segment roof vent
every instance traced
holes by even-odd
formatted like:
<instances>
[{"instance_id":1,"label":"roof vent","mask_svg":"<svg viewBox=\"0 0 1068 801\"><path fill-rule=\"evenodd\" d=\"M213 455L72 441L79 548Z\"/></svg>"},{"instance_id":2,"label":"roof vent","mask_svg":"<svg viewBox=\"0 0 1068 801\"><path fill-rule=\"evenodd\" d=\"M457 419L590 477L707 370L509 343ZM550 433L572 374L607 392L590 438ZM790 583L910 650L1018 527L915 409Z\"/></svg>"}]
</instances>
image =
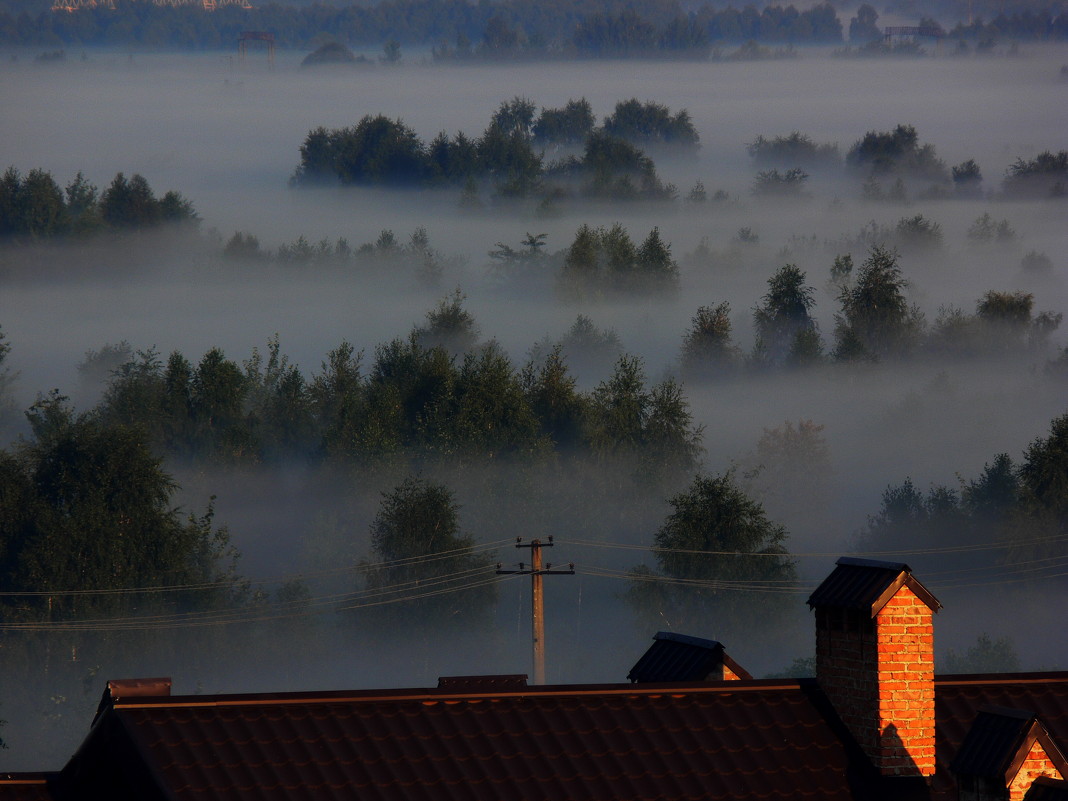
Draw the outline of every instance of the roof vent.
<instances>
[{"instance_id":1,"label":"roof vent","mask_svg":"<svg viewBox=\"0 0 1068 801\"><path fill-rule=\"evenodd\" d=\"M444 690L454 690L466 692L502 692L524 690L528 689L528 674L504 674L502 675L465 676L439 677L437 688Z\"/></svg>"}]
</instances>

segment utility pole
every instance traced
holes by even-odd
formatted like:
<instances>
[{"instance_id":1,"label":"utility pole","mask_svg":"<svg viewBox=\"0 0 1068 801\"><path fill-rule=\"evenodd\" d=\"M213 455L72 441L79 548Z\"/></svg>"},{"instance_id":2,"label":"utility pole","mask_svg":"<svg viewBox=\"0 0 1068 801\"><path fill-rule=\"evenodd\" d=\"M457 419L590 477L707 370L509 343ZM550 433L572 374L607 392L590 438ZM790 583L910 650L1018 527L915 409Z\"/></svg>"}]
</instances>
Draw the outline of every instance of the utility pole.
<instances>
[{"instance_id":1,"label":"utility pole","mask_svg":"<svg viewBox=\"0 0 1068 801\"><path fill-rule=\"evenodd\" d=\"M496 574L530 574L532 579L532 633L534 684L541 685L545 683L544 622L544 609L542 579L542 575L575 575L574 563L570 563L567 569L552 570L552 563L547 563L542 567L541 547L553 547L553 538L550 534L547 542L543 543L538 539L534 539L524 545L521 538L517 538L515 548L531 548L531 565L529 569L520 561L518 570L504 570L498 562Z\"/></svg>"}]
</instances>

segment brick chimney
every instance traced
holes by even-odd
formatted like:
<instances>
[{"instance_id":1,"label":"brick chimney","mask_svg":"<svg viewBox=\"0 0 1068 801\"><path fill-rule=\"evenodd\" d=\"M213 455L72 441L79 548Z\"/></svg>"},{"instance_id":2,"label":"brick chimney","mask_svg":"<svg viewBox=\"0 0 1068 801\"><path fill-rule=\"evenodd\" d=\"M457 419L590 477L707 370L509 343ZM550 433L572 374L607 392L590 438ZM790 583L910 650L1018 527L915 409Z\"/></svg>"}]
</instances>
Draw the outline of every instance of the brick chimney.
<instances>
[{"instance_id":1,"label":"brick chimney","mask_svg":"<svg viewBox=\"0 0 1068 801\"><path fill-rule=\"evenodd\" d=\"M807 601L815 611L817 640L816 655L818 683L851 733L882 775L907 777L930 776L935 772L934 659L932 616L942 605L912 574L907 564L842 557L836 567Z\"/></svg>"}]
</instances>

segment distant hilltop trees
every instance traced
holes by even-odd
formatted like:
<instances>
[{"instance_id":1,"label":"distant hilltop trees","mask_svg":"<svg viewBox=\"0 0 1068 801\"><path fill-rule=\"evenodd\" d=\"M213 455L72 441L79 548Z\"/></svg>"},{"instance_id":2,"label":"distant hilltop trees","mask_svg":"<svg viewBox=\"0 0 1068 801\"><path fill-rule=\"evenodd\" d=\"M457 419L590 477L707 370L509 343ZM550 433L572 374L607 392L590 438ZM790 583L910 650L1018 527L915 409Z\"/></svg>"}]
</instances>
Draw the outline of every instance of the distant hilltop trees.
<instances>
[{"instance_id":1,"label":"distant hilltop trees","mask_svg":"<svg viewBox=\"0 0 1068 801\"><path fill-rule=\"evenodd\" d=\"M617 3L516 0L506 3L438 2L434 0L385 0L379 3L332 7L312 3L258 4L251 8L219 3L212 12L199 3L165 7L141 0L125 0L67 11L43 11L29 0L0 1L0 45L55 47L137 45L199 49L232 47L237 30L271 30L282 48L315 49L325 34L348 46L381 48L386 45L431 47L436 60L539 58L715 58L720 47L759 43L787 47L812 44L881 43L883 28L874 7L863 3L853 17L842 17L829 1L804 9L773 4L724 8L711 1L685 11L680 3L643 0L625 4ZM1016 2L1010 14L988 0L986 13L976 8L972 23L958 22L946 35L983 51L999 40L1042 41L1068 38L1068 12L1050 2ZM925 15L935 15L949 23L970 18L961 0L919 5L913 0L897 0L893 9L899 18L920 20ZM754 45L746 53L760 54Z\"/></svg>"}]
</instances>

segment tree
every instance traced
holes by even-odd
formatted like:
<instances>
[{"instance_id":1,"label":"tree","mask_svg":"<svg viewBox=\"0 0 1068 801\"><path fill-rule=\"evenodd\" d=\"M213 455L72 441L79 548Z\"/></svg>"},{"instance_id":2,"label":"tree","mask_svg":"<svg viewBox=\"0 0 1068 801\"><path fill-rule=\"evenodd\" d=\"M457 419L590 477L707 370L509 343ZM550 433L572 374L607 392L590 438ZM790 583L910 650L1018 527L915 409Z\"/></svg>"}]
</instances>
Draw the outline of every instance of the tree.
<instances>
[{"instance_id":1,"label":"tree","mask_svg":"<svg viewBox=\"0 0 1068 801\"><path fill-rule=\"evenodd\" d=\"M607 57L645 56L652 52L656 43L656 32L654 27L632 10L627 9L616 14L608 14L599 12L585 15L578 23L571 38L571 43L584 56Z\"/></svg>"},{"instance_id":2,"label":"tree","mask_svg":"<svg viewBox=\"0 0 1068 801\"><path fill-rule=\"evenodd\" d=\"M584 97L578 100L569 99L563 109L542 109L539 116L532 129L534 141L542 146L549 145L577 146L583 144L593 131L595 126L595 119L590 102Z\"/></svg>"},{"instance_id":3,"label":"tree","mask_svg":"<svg viewBox=\"0 0 1068 801\"><path fill-rule=\"evenodd\" d=\"M977 197L981 195L982 174L979 166L972 158L950 168L956 194L966 197Z\"/></svg>"},{"instance_id":4,"label":"tree","mask_svg":"<svg viewBox=\"0 0 1068 801\"><path fill-rule=\"evenodd\" d=\"M836 346L835 357L840 360L854 359L861 355L871 358L893 357L906 354L915 346L922 328L922 316L918 311L910 308L904 295L907 284L898 265L896 252L875 246L859 269L852 285L843 286L839 295L841 311L836 317Z\"/></svg>"},{"instance_id":5,"label":"tree","mask_svg":"<svg viewBox=\"0 0 1068 801\"><path fill-rule=\"evenodd\" d=\"M943 235L941 227L938 223L925 218L921 213L911 217L901 218L895 228L894 239L901 251L907 254L937 251L943 246Z\"/></svg>"},{"instance_id":6,"label":"tree","mask_svg":"<svg viewBox=\"0 0 1068 801\"><path fill-rule=\"evenodd\" d=\"M339 346L328 353L326 360L321 363L321 372L313 377L309 391L312 413L322 440L321 446L328 455L344 451L346 442L351 442L351 434L358 425L365 388L361 370L362 352L357 352L349 342L343 341Z\"/></svg>"},{"instance_id":7,"label":"tree","mask_svg":"<svg viewBox=\"0 0 1068 801\"><path fill-rule=\"evenodd\" d=\"M495 121L489 125L477 143L478 162L481 172L491 177L502 195L512 197L526 196L536 188L541 174L541 157L534 151L529 134L529 122L526 118L524 108L504 113L504 122L510 129L505 129ZM516 99L519 103L529 102ZM532 103L529 112L533 113Z\"/></svg>"},{"instance_id":8,"label":"tree","mask_svg":"<svg viewBox=\"0 0 1068 801\"><path fill-rule=\"evenodd\" d=\"M643 447L641 451L642 464L640 469L644 479L654 485L673 485L676 480L690 473L698 467L703 449L702 442L703 426L695 426L690 408L681 387L674 379L669 378L651 388L643 428Z\"/></svg>"},{"instance_id":9,"label":"tree","mask_svg":"<svg viewBox=\"0 0 1068 801\"><path fill-rule=\"evenodd\" d=\"M962 491L962 504L969 516L978 541L985 542L1003 539L1007 525L1018 511L1021 497L1020 473L1007 453L1000 453L995 456L993 462L985 464L983 471L978 479L969 482Z\"/></svg>"},{"instance_id":10,"label":"tree","mask_svg":"<svg viewBox=\"0 0 1068 801\"><path fill-rule=\"evenodd\" d=\"M250 429L250 438L258 443L261 453L265 456L290 456L307 447L312 429L312 407L308 386L299 370L281 352L278 334L268 340L268 357L265 362L258 349L254 348L251 357L244 362L246 385L244 404Z\"/></svg>"},{"instance_id":11,"label":"tree","mask_svg":"<svg viewBox=\"0 0 1068 801\"><path fill-rule=\"evenodd\" d=\"M576 380L569 372L564 355L563 344L556 344L539 361L533 357L523 369L521 379L527 402L538 422L541 435L549 439L558 453L570 453L581 444L586 402L576 388Z\"/></svg>"},{"instance_id":12,"label":"tree","mask_svg":"<svg viewBox=\"0 0 1068 801\"><path fill-rule=\"evenodd\" d=\"M869 4L864 3L857 10L856 15L851 19L849 29L849 38L851 42L858 44L865 44L872 41L876 41L882 37L882 32L877 25L879 13Z\"/></svg>"},{"instance_id":13,"label":"tree","mask_svg":"<svg viewBox=\"0 0 1068 801\"><path fill-rule=\"evenodd\" d=\"M422 443L425 432L422 421L438 405L448 401L458 376L453 359L442 347L422 347L414 334L406 340L398 338L377 347L367 383L365 407L359 417L354 451L365 459L381 457Z\"/></svg>"},{"instance_id":14,"label":"tree","mask_svg":"<svg viewBox=\"0 0 1068 801\"><path fill-rule=\"evenodd\" d=\"M652 102L642 103L635 98L617 103L613 112L604 120L603 129L606 134L639 146L666 147L695 152L699 146L699 137L687 109L681 109L673 115L667 106Z\"/></svg>"},{"instance_id":15,"label":"tree","mask_svg":"<svg viewBox=\"0 0 1068 801\"><path fill-rule=\"evenodd\" d=\"M603 460L618 457L630 457L639 454L643 440L643 434L650 397L645 386L645 377L643 365L640 359L625 355L618 360L612 376L598 385L592 393L589 410L589 427L590 447L595 456Z\"/></svg>"},{"instance_id":16,"label":"tree","mask_svg":"<svg viewBox=\"0 0 1068 801\"><path fill-rule=\"evenodd\" d=\"M1034 296L1029 293L988 291L977 303L976 318L984 328L985 347L1003 351L1017 350L1025 346L1040 348L1045 346L1049 336L1060 324L1063 316L1059 313L1044 312L1032 317Z\"/></svg>"},{"instance_id":17,"label":"tree","mask_svg":"<svg viewBox=\"0 0 1068 801\"><path fill-rule=\"evenodd\" d=\"M1029 160L1018 158L1008 169L1003 184L1003 191L1007 196L1015 198L1031 198L1062 197L1068 193L1068 150L1053 153L1048 150Z\"/></svg>"},{"instance_id":18,"label":"tree","mask_svg":"<svg viewBox=\"0 0 1068 801\"><path fill-rule=\"evenodd\" d=\"M804 187L809 175L801 168L795 167L781 172L777 169L763 170L756 175L751 191L754 196L761 197L796 198L805 196Z\"/></svg>"},{"instance_id":19,"label":"tree","mask_svg":"<svg viewBox=\"0 0 1068 801\"><path fill-rule=\"evenodd\" d=\"M526 139L531 138L536 104L527 97L515 96L511 101L503 101L491 119L491 125L497 127L505 134L509 136L517 134Z\"/></svg>"},{"instance_id":20,"label":"tree","mask_svg":"<svg viewBox=\"0 0 1068 801\"><path fill-rule=\"evenodd\" d=\"M538 434L538 423L527 400L521 383L506 355L494 341L474 351L468 352L449 396L429 410L425 423L430 446L443 455L471 461L503 461L520 456L529 458L543 448L543 443Z\"/></svg>"},{"instance_id":21,"label":"tree","mask_svg":"<svg viewBox=\"0 0 1068 801\"><path fill-rule=\"evenodd\" d=\"M370 603L378 607L380 620L428 629L447 624L457 627L485 622L496 598L492 569L492 553L477 553L473 538L461 533L459 509L452 491L446 486L410 476L391 491L382 493L382 501L370 528L373 561L361 562L360 584Z\"/></svg>"},{"instance_id":22,"label":"tree","mask_svg":"<svg viewBox=\"0 0 1068 801\"><path fill-rule=\"evenodd\" d=\"M894 174L930 181L943 182L949 179L949 173L944 163L938 158L932 145L928 144L920 145L915 126L899 124L890 132L869 131L851 147L846 157L846 165L858 169L863 169L874 175Z\"/></svg>"},{"instance_id":23,"label":"tree","mask_svg":"<svg viewBox=\"0 0 1068 801\"><path fill-rule=\"evenodd\" d=\"M400 62L402 57L401 53L400 44L394 39L390 39L383 45L383 55L380 60L387 64L394 65Z\"/></svg>"},{"instance_id":24,"label":"tree","mask_svg":"<svg viewBox=\"0 0 1068 801\"><path fill-rule=\"evenodd\" d=\"M581 163L581 173L586 179L583 189L584 195L615 200L632 199L665 199L672 196L672 188L663 184L656 173L654 163L635 145L608 132L597 130L587 138Z\"/></svg>"},{"instance_id":25,"label":"tree","mask_svg":"<svg viewBox=\"0 0 1068 801\"><path fill-rule=\"evenodd\" d=\"M1038 539L1050 535L1061 537L1068 532L1068 413L1054 419L1051 424L1050 435L1045 438L1037 438L1027 448L1019 471L1022 500L1023 523L1020 537L1026 539ZM1063 547L1046 545L1043 550L1053 549L1060 553Z\"/></svg>"},{"instance_id":26,"label":"tree","mask_svg":"<svg viewBox=\"0 0 1068 801\"><path fill-rule=\"evenodd\" d=\"M415 132L401 121L389 119L383 115L366 115L355 126L331 131L321 127L309 132L300 150L301 162L293 178L295 183L307 184L333 177L344 184L372 184L376 185L417 184L425 179L428 167L425 147Z\"/></svg>"},{"instance_id":27,"label":"tree","mask_svg":"<svg viewBox=\"0 0 1068 801\"><path fill-rule=\"evenodd\" d=\"M745 494L736 484L732 471L715 476L697 475L687 490L672 497L668 502L673 509L655 535L653 551L658 569L656 574L644 571L633 573L629 602L640 608L652 600L676 627L695 626L701 619L741 617L744 609L765 616L774 605L767 600L797 578L795 565L785 548L787 533L784 527L771 521L760 504Z\"/></svg>"},{"instance_id":28,"label":"tree","mask_svg":"<svg viewBox=\"0 0 1068 801\"><path fill-rule=\"evenodd\" d=\"M723 302L714 307L700 306L691 322L691 329L684 337L681 355L681 368L683 375L689 378L706 379L728 372L737 367L741 354L732 340L729 302Z\"/></svg>"},{"instance_id":29,"label":"tree","mask_svg":"<svg viewBox=\"0 0 1068 801\"><path fill-rule=\"evenodd\" d=\"M869 517L866 531L861 535L862 547L868 550L887 550L896 551L913 549L920 550L931 548L934 543L941 545L969 545L973 539L966 509L961 502L960 495L955 489L939 485L932 486L925 494L917 489L911 478L907 478L901 485L887 487L882 496L881 508L877 514Z\"/></svg>"},{"instance_id":30,"label":"tree","mask_svg":"<svg viewBox=\"0 0 1068 801\"><path fill-rule=\"evenodd\" d=\"M970 241L979 244L986 244L995 243L1003 245L1015 243L1017 233L1007 219L996 221L987 211L984 214L977 218L968 229L967 236Z\"/></svg>"},{"instance_id":31,"label":"tree","mask_svg":"<svg viewBox=\"0 0 1068 801\"><path fill-rule=\"evenodd\" d=\"M46 238L65 232L66 222L64 196L51 174L40 169L33 169L27 175L22 184L20 192L20 227L23 233L34 238Z\"/></svg>"},{"instance_id":32,"label":"tree","mask_svg":"<svg viewBox=\"0 0 1068 801\"><path fill-rule=\"evenodd\" d=\"M994 673L1017 672L1021 670L1020 660L1011 639L1007 637L994 639L984 632L978 636L975 644L961 654L951 648L947 650L939 672L952 674L973 673Z\"/></svg>"},{"instance_id":33,"label":"tree","mask_svg":"<svg viewBox=\"0 0 1068 801\"><path fill-rule=\"evenodd\" d=\"M679 277L678 263L672 258L669 244L664 242L660 235L659 228L655 226L639 246L635 255L635 282L638 288L659 292L670 291L677 288Z\"/></svg>"},{"instance_id":34,"label":"tree","mask_svg":"<svg viewBox=\"0 0 1068 801\"><path fill-rule=\"evenodd\" d=\"M778 427L764 429L752 456L744 461L746 484L773 514L782 516L789 515L796 520L824 516L827 502L829 480L833 472L828 445L823 433L825 427L810 420L800 419L795 426L790 420Z\"/></svg>"},{"instance_id":35,"label":"tree","mask_svg":"<svg viewBox=\"0 0 1068 801\"><path fill-rule=\"evenodd\" d=\"M780 135L770 139L760 135L751 143L747 145L747 151L756 164L763 167L787 170L798 167L805 168L840 164L841 159L837 144L816 144L809 136L796 131L786 135Z\"/></svg>"},{"instance_id":36,"label":"tree","mask_svg":"<svg viewBox=\"0 0 1068 801\"><path fill-rule=\"evenodd\" d=\"M149 184L143 176L136 174L128 180L120 171L101 197L101 214L107 224L116 228L141 228L157 224L162 218L161 209Z\"/></svg>"},{"instance_id":37,"label":"tree","mask_svg":"<svg viewBox=\"0 0 1068 801\"><path fill-rule=\"evenodd\" d=\"M437 307L426 314L426 325L413 329L412 335L417 343L424 348L440 348L453 356L460 356L474 349L478 341L480 329L473 315L463 307L466 295L458 288L440 301Z\"/></svg>"},{"instance_id":38,"label":"tree","mask_svg":"<svg viewBox=\"0 0 1068 801\"><path fill-rule=\"evenodd\" d=\"M558 346L567 363L581 377L600 376L609 372L623 352L623 346L619 336L613 329L599 329L588 316L579 314L571 326L555 344L549 343L548 347ZM541 345L534 348L534 355L539 356Z\"/></svg>"},{"instance_id":39,"label":"tree","mask_svg":"<svg viewBox=\"0 0 1068 801\"><path fill-rule=\"evenodd\" d=\"M237 459L249 458L257 455L250 440L244 418L244 406L248 384L247 377L236 363L226 358L221 348L211 348L202 358L190 379L190 407L196 430L196 446L206 455Z\"/></svg>"},{"instance_id":40,"label":"tree","mask_svg":"<svg viewBox=\"0 0 1068 801\"><path fill-rule=\"evenodd\" d=\"M763 304L754 310L753 316L757 335L757 349L766 359L776 364L787 360L795 351L799 337L808 332L816 333L816 324L809 313L815 304L814 288L805 284L806 276L795 264L785 264L768 281L768 291L763 297Z\"/></svg>"},{"instance_id":41,"label":"tree","mask_svg":"<svg viewBox=\"0 0 1068 801\"><path fill-rule=\"evenodd\" d=\"M1 328L0 330L0 432L4 429L14 415L15 405L12 388L19 374L12 371L8 365L8 361L11 350L11 346Z\"/></svg>"},{"instance_id":42,"label":"tree","mask_svg":"<svg viewBox=\"0 0 1068 801\"><path fill-rule=\"evenodd\" d=\"M576 299L599 294L601 264L599 232L584 223L577 231L574 239L567 250L560 278L561 287L564 292Z\"/></svg>"},{"instance_id":43,"label":"tree","mask_svg":"<svg viewBox=\"0 0 1068 801\"><path fill-rule=\"evenodd\" d=\"M20 598L19 609L7 608L7 614L57 620L69 615L130 614L165 608L206 608L232 599L239 588L233 571L236 554L230 549L226 529L214 527L211 504L204 515L184 519L172 503L177 486L148 449L142 432L130 426L106 424L93 414L75 415L62 396L55 393L38 401L28 414L34 440L23 444L14 454L0 453L0 542L0 576L10 590L55 590L56 594L31 607ZM78 593L82 590L98 591L185 585L191 589L160 595L140 592ZM18 499L17 508L6 502Z\"/></svg>"}]
</instances>

